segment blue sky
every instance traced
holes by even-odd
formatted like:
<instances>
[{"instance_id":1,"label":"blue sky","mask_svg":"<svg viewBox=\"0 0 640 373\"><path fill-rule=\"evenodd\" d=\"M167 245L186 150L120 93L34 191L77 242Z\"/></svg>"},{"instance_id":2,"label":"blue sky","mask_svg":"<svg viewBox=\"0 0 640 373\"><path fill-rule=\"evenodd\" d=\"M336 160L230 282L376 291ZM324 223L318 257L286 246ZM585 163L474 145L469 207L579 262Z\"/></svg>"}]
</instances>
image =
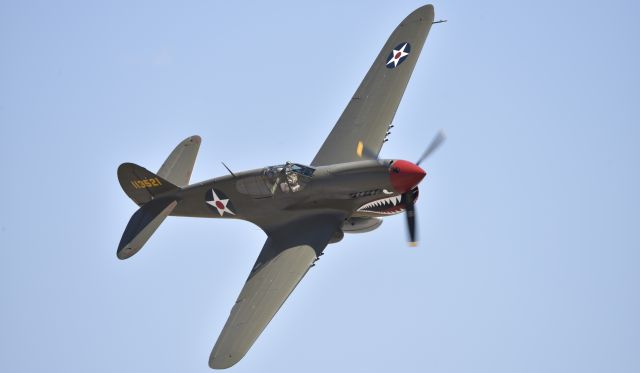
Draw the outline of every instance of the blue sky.
<instances>
[{"instance_id":1,"label":"blue sky","mask_svg":"<svg viewBox=\"0 0 640 373\"><path fill-rule=\"evenodd\" d=\"M349 235L339 244L331 245L246 356L232 371L503 372L639 372L640 364L640 51L637 1L447 2L435 2L436 16L450 21L433 27L395 119L395 128L381 156L415 160L439 128L446 130L449 140L427 163L418 206L421 246L407 248L403 216L389 217L378 230L364 235ZM221 160L237 171L290 161L309 163L392 30L410 12L424 3L414 1L232 2L167 2L1 1L0 10L0 160L2 167L0 229L0 372L132 372L207 372L207 358L266 236L247 222L169 218L136 257L124 262L114 256L120 236L136 206L123 194L115 177L118 164L129 161L156 171L177 142L196 133L204 138L192 179L196 182L225 173Z\"/></svg>"}]
</instances>

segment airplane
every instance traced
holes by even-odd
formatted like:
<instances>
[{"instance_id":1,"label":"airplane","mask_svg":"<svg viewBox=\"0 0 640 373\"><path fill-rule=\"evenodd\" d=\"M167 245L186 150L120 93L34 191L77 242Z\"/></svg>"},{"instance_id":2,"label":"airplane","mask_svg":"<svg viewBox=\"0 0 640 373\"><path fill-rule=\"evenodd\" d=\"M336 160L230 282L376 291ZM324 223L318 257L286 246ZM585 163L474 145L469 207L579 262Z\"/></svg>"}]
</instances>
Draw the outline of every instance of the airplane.
<instances>
[{"instance_id":1,"label":"airplane","mask_svg":"<svg viewBox=\"0 0 640 373\"><path fill-rule=\"evenodd\" d=\"M394 116L434 20L434 9L431 4L417 9L405 18L392 33L329 135L309 165L292 162L234 173L225 165L230 174L193 184L189 182L201 141L200 136L190 136L177 146L156 173L130 162L120 165L117 172L122 189L139 207L126 226L117 250L117 257L124 260L137 253L166 218L172 216L245 220L261 228L268 235L210 355L209 366L214 369L227 369L242 359L294 289L323 253L328 244L340 242L345 233L360 233L372 231L382 224L381 218L405 212L410 245L417 243L415 204L419 194L418 185L427 173L419 165L439 147L445 137L440 131L415 163L400 159L380 159L378 155L390 132Z\"/></svg>"}]
</instances>

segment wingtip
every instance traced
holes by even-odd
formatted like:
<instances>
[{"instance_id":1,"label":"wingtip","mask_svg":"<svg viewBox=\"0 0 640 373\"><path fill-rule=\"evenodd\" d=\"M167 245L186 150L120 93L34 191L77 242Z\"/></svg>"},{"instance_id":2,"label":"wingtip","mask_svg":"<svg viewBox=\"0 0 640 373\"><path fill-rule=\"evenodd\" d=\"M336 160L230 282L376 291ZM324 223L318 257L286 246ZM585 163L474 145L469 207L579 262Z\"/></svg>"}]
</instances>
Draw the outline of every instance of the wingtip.
<instances>
[{"instance_id":1,"label":"wingtip","mask_svg":"<svg viewBox=\"0 0 640 373\"><path fill-rule=\"evenodd\" d=\"M210 354L208 364L211 369L220 370L229 368L235 365L245 356L247 351L241 351L229 349L229 345L221 345L220 339L223 338L224 330L223 330Z\"/></svg>"},{"instance_id":2,"label":"wingtip","mask_svg":"<svg viewBox=\"0 0 640 373\"><path fill-rule=\"evenodd\" d=\"M435 12L433 4L427 4L416 9L412 12L401 22L400 26L410 23L418 21L418 22L423 21L428 21L429 28L435 18Z\"/></svg>"},{"instance_id":3,"label":"wingtip","mask_svg":"<svg viewBox=\"0 0 640 373\"><path fill-rule=\"evenodd\" d=\"M189 137L188 137L181 142L182 145L189 145L191 144L200 145L202 140L200 136L198 135L193 135Z\"/></svg>"},{"instance_id":4,"label":"wingtip","mask_svg":"<svg viewBox=\"0 0 640 373\"><path fill-rule=\"evenodd\" d=\"M413 13L416 13L421 12L427 14L434 14L434 5L432 4L426 4L416 9Z\"/></svg>"},{"instance_id":5,"label":"wingtip","mask_svg":"<svg viewBox=\"0 0 640 373\"><path fill-rule=\"evenodd\" d=\"M235 365L240 359L236 359L231 355L230 355L226 358L222 358L219 356L215 356L214 358L213 354L212 354L209 360L208 364L211 369L219 370L226 369L227 369Z\"/></svg>"}]
</instances>

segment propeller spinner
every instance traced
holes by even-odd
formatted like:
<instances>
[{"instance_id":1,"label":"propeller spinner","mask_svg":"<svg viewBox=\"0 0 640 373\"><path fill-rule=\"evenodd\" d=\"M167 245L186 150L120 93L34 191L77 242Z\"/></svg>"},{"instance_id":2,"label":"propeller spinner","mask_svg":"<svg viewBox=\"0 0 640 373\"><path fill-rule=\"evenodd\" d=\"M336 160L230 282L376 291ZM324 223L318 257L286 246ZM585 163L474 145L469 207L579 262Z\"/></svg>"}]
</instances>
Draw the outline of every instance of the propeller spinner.
<instances>
[{"instance_id":1,"label":"propeller spinner","mask_svg":"<svg viewBox=\"0 0 640 373\"><path fill-rule=\"evenodd\" d=\"M398 192L402 193L402 199L405 200L407 225L410 246L417 246L416 216L415 203L418 192L418 184L427 174L419 165L431 155L444 141L446 137L443 131L439 131L429 145L415 164L407 161L399 160L394 162L390 168L391 174L391 182L393 186Z\"/></svg>"}]
</instances>

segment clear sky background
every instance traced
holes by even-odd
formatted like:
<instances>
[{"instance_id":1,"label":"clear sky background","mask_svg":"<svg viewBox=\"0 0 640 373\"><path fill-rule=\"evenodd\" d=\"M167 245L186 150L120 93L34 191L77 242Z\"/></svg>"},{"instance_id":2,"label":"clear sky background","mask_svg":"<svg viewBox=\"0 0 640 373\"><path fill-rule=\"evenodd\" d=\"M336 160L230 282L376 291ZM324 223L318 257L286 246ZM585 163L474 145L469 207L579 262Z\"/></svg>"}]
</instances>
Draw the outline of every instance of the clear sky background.
<instances>
[{"instance_id":1,"label":"clear sky background","mask_svg":"<svg viewBox=\"0 0 640 373\"><path fill-rule=\"evenodd\" d=\"M427 163L418 206L421 245L416 249L407 247L404 216L389 217L376 232L349 236L331 247L302 282L234 372L276 371L281 372L640 372L640 5L635 1L543 1L436 1L436 16L450 21L433 27L395 119L393 132L381 156L416 160L438 129L445 129L449 140ZM126 262L116 259L117 244L135 206L120 189L115 172L120 163L130 161L156 171L176 144L193 133L204 138L191 181L199 181L226 173L220 160L236 171L290 161L310 162L390 33L407 14L424 3L416 1L321 1L309 2L9 1L0 1L0 197L0 372L208 372L208 356L266 236L247 222L168 218L140 253Z\"/></svg>"}]
</instances>

